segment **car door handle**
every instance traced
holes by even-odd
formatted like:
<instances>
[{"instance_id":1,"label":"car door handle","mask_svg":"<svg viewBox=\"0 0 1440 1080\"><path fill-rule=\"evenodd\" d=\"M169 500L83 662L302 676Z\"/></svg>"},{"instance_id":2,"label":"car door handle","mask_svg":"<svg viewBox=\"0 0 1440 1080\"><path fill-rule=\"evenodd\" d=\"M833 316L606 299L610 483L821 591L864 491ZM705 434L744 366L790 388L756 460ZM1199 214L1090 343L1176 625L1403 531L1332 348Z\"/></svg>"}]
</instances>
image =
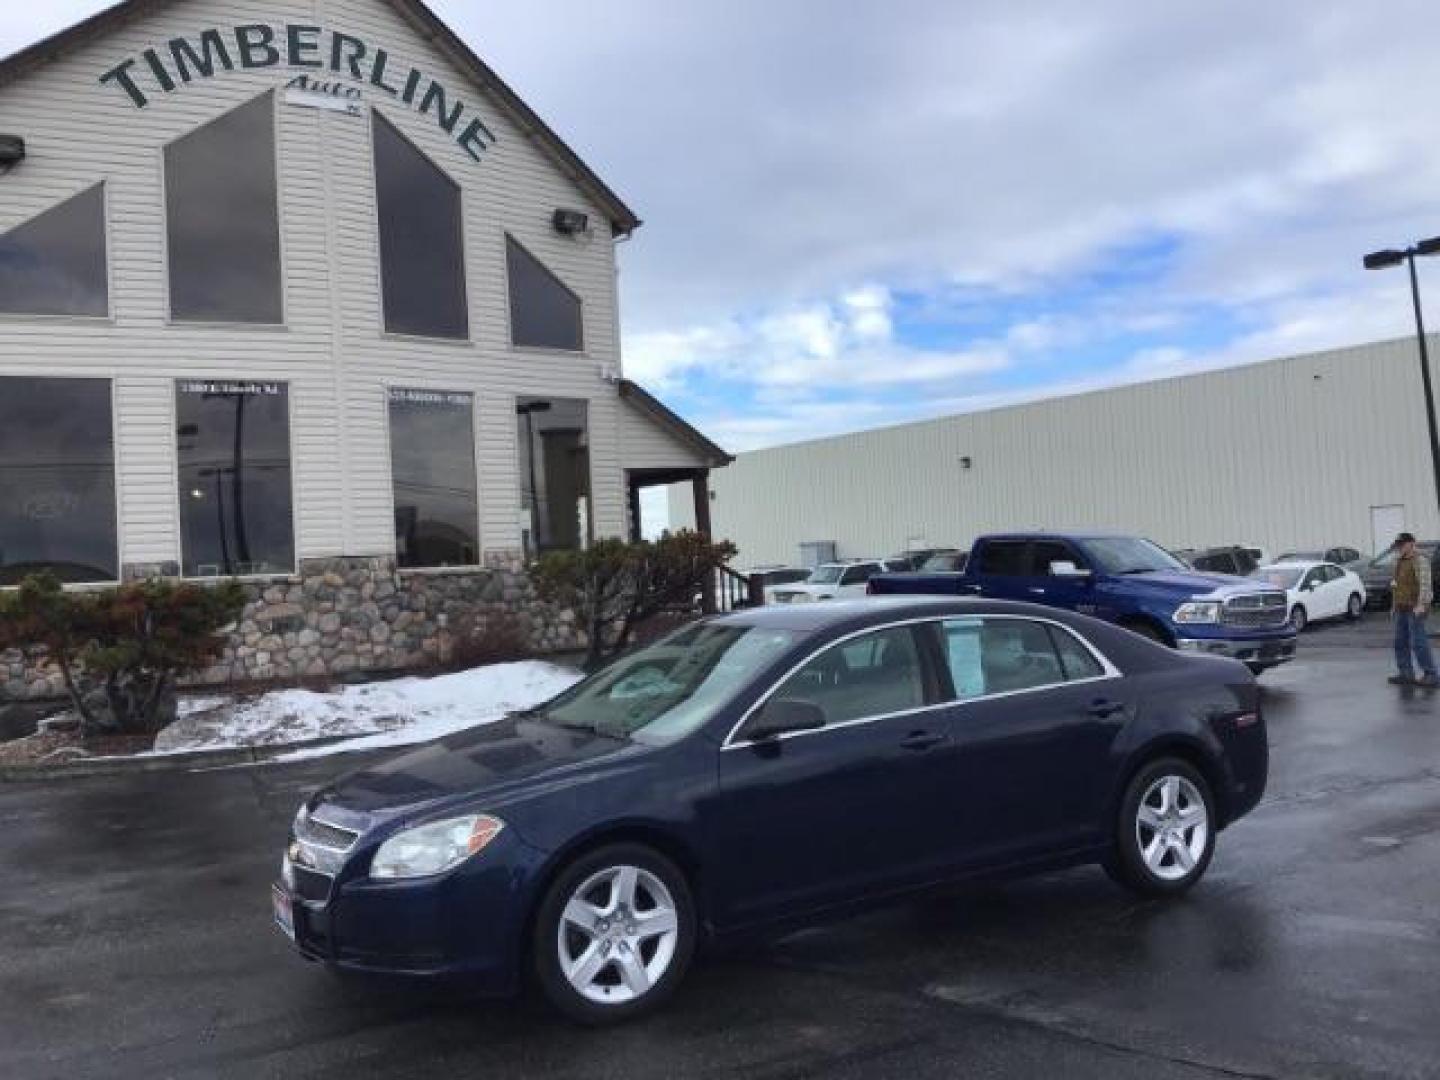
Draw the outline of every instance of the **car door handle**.
<instances>
[{"instance_id":1,"label":"car door handle","mask_svg":"<svg viewBox=\"0 0 1440 1080\"><path fill-rule=\"evenodd\" d=\"M1105 719L1119 712L1123 712L1125 707L1122 703L1113 702L1108 700L1101 699L1092 703L1087 710L1089 714L1098 718Z\"/></svg>"},{"instance_id":2,"label":"car door handle","mask_svg":"<svg viewBox=\"0 0 1440 1080\"><path fill-rule=\"evenodd\" d=\"M914 731L900 741L900 746L905 750L922 751L930 749L946 740L946 736L938 733L923 731Z\"/></svg>"}]
</instances>

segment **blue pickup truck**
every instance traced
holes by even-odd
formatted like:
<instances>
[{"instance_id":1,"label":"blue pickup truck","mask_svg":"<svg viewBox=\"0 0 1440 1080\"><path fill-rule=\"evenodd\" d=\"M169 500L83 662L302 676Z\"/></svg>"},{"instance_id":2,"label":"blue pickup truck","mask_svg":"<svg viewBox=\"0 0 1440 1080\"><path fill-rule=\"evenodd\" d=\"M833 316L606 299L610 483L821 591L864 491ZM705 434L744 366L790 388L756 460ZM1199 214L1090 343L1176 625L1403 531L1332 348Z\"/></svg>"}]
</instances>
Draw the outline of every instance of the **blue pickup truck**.
<instances>
[{"instance_id":1,"label":"blue pickup truck","mask_svg":"<svg viewBox=\"0 0 1440 1080\"><path fill-rule=\"evenodd\" d=\"M981 537L973 546L964 572L881 574L869 579L870 594L921 593L980 596L992 599L1020 600L1072 610L1107 620L1175 648L1222 655L1241 660L1257 673L1294 658L1296 642L1286 594L1246 579L1194 571L1149 540L1124 536L1073 534L1010 534Z\"/></svg>"}]
</instances>

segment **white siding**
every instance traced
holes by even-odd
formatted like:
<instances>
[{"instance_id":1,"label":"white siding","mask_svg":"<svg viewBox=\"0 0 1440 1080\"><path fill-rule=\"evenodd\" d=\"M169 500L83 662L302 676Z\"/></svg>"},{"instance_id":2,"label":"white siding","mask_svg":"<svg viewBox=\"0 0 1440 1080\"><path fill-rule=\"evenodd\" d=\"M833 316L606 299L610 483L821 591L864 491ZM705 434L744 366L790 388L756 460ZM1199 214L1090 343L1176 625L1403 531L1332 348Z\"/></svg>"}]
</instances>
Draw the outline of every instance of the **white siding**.
<instances>
[{"instance_id":1,"label":"white siding","mask_svg":"<svg viewBox=\"0 0 1440 1080\"><path fill-rule=\"evenodd\" d=\"M705 468L710 464L693 447L684 443L628 402L622 402L619 412L621 442L624 464L627 469Z\"/></svg>"},{"instance_id":2,"label":"white siding","mask_svg":"<svg viewBox=\"0 0 1440 1080\"><path fill-rule=\"evenodd\" d=\"M1406 505L1408 527L1425 537L1440 536L1415 341L1406 339L1301 356L1237 368L749 453L712 477L714 530L739 544L741 564L794 562L801 540L835 540L842 556L883 555L911 546L967 545L979 533L1006 529L1091 529L1143 534L1173 548L1245 542L1276 549L1346 544L1370 551L1370 507L1394 503ZM672 525L692 520L686 490L671 493Z\"/></svg>"},{"instance_id":3,"label":"white siding","mask_svg":"<svg viewBox=\"0 0 1440 1080\"><path fill-rule=\"evenodd\" d=\"M498 106L382 0L192 0L148 16L0 88L0 128L25 136L30 157L0 183L0 233L101 179L106 182L112 316L101 320L0 318L0 375L49 372L108 376L115 380L123 561L179 560L172 390L174 379L199 376L280 380L290 383L299 557L386 554L394 549L384 386L417 385L471 392L476 397L482 545L488 549L519 547L514 398L521 393L579 398L589 401L595 521L599 534L621 534L625 521L620 402L614 387L599 378L602 365L619 366L614 260L606 216ZM282 329L169 325L166 288L162 146L267 89L277 93L295 71L282 67L224 72L152 96L146 109L135 109L120 89L96 81L112 65L172 38L249 22L284 23L318 23L388 49L392 75L413 66L433 76L483 119L499 140L475 163L434 121L370 86L364 101L377 107L463 188L471 342L453 343L393 338L382 333L370 118L276 104L286 323ZM504 244L508 230L583 299L585 353L515 350L509 343ZM552 209L563 206L587 211L596 232L588 239L562 238L548 225Z\"/></svg>"}]
</instances>

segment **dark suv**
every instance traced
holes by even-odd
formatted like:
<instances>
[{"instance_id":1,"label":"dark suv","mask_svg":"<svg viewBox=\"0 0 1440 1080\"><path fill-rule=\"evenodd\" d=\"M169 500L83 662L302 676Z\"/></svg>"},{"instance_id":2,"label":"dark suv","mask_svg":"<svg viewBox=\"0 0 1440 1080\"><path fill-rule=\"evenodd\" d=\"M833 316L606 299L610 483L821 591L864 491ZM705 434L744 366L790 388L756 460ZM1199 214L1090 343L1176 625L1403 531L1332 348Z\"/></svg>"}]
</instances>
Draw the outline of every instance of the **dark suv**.
<instances>
[{"instance_id":1,"label":"dark suv","mask_svg":"<svg viewBox=\"0 0 1440 1080\"><path fill-rule=\"evenodd\" d=\"M1391 593L1396 555L1396 549L1392 548L1355 570L1360 574L1366 588L1367 606L1373 609L1389 609L1391 602ZM1440 542L1421 542L1416 545L1417 552L1430 559L1433 573L1440 578Z\"/></svg>"},{"instance_id":2,"label":"dark suv","mask_svg":"<svg viewBox=\"0 0 1440 1080\"><path fill-rule=\"evenodd\" d=\"M1258 561L1248 549L1237 546L1229 546L1195 550L1186 550L1175 553L1192 568L1198 571L1246 577L1258 568Z\"/></svg>"}]
</instances>

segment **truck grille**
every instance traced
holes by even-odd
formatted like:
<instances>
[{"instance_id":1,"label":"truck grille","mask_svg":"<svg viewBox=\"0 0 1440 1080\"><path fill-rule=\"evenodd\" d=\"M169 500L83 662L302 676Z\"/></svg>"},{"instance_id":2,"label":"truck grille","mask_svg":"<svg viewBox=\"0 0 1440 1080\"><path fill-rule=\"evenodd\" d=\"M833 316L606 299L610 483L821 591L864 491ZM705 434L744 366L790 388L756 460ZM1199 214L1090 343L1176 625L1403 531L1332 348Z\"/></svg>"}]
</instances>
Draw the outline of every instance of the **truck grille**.
<instances>
[{"instance_id":1,"label":"truck grille","mask_svg":"<svg viewBox=\"0 0 1440 1080\"><path fill-rule=\"evenodd\" d=\"M304 843L327 848L341 852L349 851L358 837L358 832L335 826L305 814L298 817L295 824L295 838Z\"/></svg>"},{"instance_id":2,"label":"truck grille","mask_svg":"<svg viewBox=\"0 0 1440 1080\"><path fill-rule=\"evenodd\" d=\"M1283 627L1289 620L1288 600L1284 592L1256 592L1233 597L1224 602L1222 622L1226 626L1251 629L1273 629Z\"/></svg>"}]
</instances>

